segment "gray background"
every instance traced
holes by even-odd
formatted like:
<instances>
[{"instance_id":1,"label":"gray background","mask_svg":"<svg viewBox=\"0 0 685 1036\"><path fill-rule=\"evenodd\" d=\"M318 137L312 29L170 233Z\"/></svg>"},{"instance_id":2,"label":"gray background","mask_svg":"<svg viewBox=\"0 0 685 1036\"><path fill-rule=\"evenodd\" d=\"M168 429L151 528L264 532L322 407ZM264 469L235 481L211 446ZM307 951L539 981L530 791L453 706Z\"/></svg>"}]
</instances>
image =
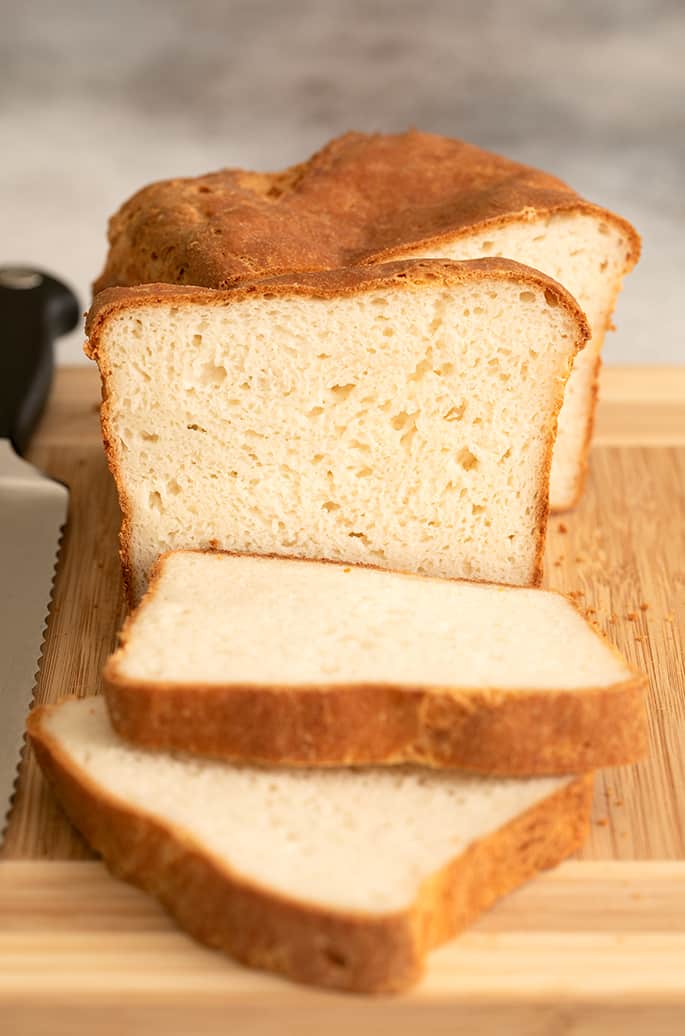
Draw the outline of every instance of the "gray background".
<instances>
[{"instance_id":1,"label":"gray background","mask_svg":"<svg viewBox=\"0 0 685 1036\"><path fill-rule=\"evenodd\" d=\"M131 192L152 179L203 172L229 164L274 170L304 157L331 136L349 128L399 130L411 125L464 138L555 172L582 193L630 218L644 236L644 254L638 270L628 279L604 357L610 362L680 363L684 357L680 299L685 261L685 2L681 0L578 0L561 3L538 0L423 0L226 0L118 0L115 4L76 0L0 1L0 260L41 264L70 279L87 304L89 282L103 265L106 218ZM79 361L82 337L77 333L60 344L61 360Z\"/></svg>"}]
</instances>

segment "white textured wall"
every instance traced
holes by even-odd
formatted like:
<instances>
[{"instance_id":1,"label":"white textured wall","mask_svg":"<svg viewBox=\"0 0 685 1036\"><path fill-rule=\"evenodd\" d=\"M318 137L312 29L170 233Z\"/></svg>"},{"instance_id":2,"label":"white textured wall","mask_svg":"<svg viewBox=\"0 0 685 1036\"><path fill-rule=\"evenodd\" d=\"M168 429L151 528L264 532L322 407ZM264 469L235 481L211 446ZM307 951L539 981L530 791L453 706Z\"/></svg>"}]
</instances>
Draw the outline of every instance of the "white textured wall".
<instances>
[{"instance_id":1,"label":"white textured wall","mask_svg":"<svg viewBox=\"0 0 685 1036\"><path fill-rule=\"evenodd\" d=\"M681 362L685 357L680 309L685 271L685 3L681 0L589 0L559 3L536 0L253 0L118 0L114 5L94 0L41 0L29 4L0 0L0 262L23 261L47 266L73 282L87 303L88 284L103 263L106 216L132 191L151 179L202 172L226 165L278 168L304 156L344 129L400 129L410 125L462 137L551 170L591 198L631 218L644 236L644 258L626 286L605 359L616 362ZM79 334L59 345L63 362L80 359Z\"/></svg>"}]
</instances>

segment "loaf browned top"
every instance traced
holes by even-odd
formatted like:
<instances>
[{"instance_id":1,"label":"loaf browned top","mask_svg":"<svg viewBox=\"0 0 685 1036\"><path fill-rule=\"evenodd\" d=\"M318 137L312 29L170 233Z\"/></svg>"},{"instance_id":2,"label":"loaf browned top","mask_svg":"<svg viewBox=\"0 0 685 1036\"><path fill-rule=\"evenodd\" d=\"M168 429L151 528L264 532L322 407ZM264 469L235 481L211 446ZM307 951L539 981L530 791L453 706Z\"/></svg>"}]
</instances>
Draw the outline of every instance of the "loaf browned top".
<instances>
[{"instance_id":1,"label":"loaf browned top","mask_svg":"<svg viewBox=\"0 0 685 1036\"><path fill-rule=\"evenodd\" d=\"M105 268L93 287L96 292L110 286L162 282L224 288L257 277L299 270L317 270L402 256L411 249L454 238L478 228L568 211L588 212L621 226L629 243L629 267L638 259L639 237L627 221L588 202L555 177L457 140L413 130L398 135L349 133L332 141L306 162L272 175L229 169L198 177L163 181L145 187L125 203L109 224L110 250Z\"/></svg>"}]
</instances>

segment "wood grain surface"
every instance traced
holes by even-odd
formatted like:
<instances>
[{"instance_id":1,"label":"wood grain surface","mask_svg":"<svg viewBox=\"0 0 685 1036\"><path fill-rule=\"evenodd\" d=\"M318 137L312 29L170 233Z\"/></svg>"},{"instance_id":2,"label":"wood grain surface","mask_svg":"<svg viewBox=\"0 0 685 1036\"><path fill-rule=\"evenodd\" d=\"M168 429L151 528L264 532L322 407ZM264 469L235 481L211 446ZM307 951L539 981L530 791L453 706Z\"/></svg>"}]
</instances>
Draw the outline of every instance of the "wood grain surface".
<instances>
[{"instance_id":1,"label":"wood grain surface","mask_svg":"<svg viewBox=\"0 0 685 1036\"><path fill-rule=\"evenodd\" d=\"M219 1033L335 1035L357 1030L362 1033L464 1033L602 1034L642 1032L633 1026L641 1014L660 1026L644 1032L676 1034L685 1014L685 990L678 962L685 958L685 863L567 863L512 894L459 938L432 954L425 979L414 991L399 998L367 998L305 990L283 980L242 968L182 935L155 902L141 892L111 878L96 862L7 862L0 870L0 962L0 1019L13 1017L36 1028L6 1030L49 1033L149 1034L151 1023L166 1034ZM126 990L128 1011L123 1015L116 1000L118 990ZM456 1028L459 1021L470 1021L475 1028Z\"/></svg>"},{"instance_id":2,"label":"wood grain surface","mask_svg":"<svg viewBox=\"0 0 685 1036\"><path fill-rule=\"evenodd\" d=\"M253 1034L374 1033L454 1032L457 1021L473 1032L523 1031L535 1034L685 1033L685 369L609 369L605 371L586 494L577 510L551 519L546 561L546 584L573 594L608 637L649 675L650 757L642 763L598 774L591 835L580 857L507 898L462 937L431 956L426 978L409 997L370 1000L312 992L237 967L179 934L156 905L141 894L110 878L66 821L45 787L31 755L26 755L0 861L0 1029L9 1033L144 1033L153 1025L167 1033L228 1031ZM71 488L69 522L63 542L36 695L39 702L98 692L102 665L114 642L123 613L117 546L118 507L101 450L97 415L98 383L92 368L60 369L52 399L32 449L32 460Z\"/></svg>"}]
</instances>

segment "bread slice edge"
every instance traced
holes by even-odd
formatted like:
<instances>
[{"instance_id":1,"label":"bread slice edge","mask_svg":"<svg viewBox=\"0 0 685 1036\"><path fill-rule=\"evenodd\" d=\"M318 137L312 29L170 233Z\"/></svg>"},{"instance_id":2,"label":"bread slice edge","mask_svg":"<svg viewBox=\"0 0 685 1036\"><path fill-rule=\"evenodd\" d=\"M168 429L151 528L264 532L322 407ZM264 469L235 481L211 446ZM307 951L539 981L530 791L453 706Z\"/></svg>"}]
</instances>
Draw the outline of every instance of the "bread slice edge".
<instances>
[{"instance_id":1,"label":"bread slice edge","mask_svg":"<svg viewBox=\"0 0 685 1036\"><path fill-rule=\"evenodd\" d=\"M512 689L378 683L327 683L318 685L175 682L131 678L121 671L128 633L138 614L153 601L164 572L165 561L174 555L212 553L201 551L180 551L163 554L154 566L148 591L121 631L119 645L104 667L103 689L113 727L123 739L147 748L185 751L205 757L269 765L314 766L415 764L501 776L558 775L635 762L647 752L646 676L633 668L629 679L611 685L576 689ZM595 625L594 631L625 666L624 658ZM353 568L374 568L321 560L307 563ZM214 552L223 556L264 557ZM578 612L576 602L559 594ZM281 559L294 565L303 559ZM425 578L403 573L407 579Z\"/></svg>"}]
</instances>

